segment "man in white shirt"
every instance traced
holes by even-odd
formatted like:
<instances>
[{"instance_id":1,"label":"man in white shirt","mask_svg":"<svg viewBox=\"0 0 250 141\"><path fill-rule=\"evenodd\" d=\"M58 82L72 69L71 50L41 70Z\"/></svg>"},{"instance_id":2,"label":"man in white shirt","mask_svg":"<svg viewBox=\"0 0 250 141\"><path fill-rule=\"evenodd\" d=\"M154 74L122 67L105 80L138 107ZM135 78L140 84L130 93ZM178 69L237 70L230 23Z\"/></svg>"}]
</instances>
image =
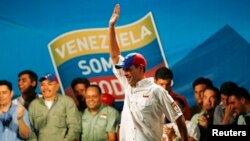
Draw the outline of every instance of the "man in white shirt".
<instances>
[{"instance_id":1,"label":"man in white shirt","mask_svg":"<svg viewBox=\"0 0 250 141\"><path fill-rule=\"evenodd\" d=\"M118 19L120 11L120 6L117 4L109 22L109 48L110 56L116 68L112 68L114 73L119 80L125 92L124 107L123 107L120 130L120 141L132 141L130 140L139 141L159 141L161 140L163 125L163 114L171 121L175 121L177 125L181 135L182 141L187 140L187 130L184 117L181 111L177 105L168 93L167 91L162 88L158 85L154 83L154 78L145 78L146 60L141 54L135 53L128 54L124 59L120 54L120 50L118 44L116 40L115 29L115 24Z\"/></svg>"}]
</instances>

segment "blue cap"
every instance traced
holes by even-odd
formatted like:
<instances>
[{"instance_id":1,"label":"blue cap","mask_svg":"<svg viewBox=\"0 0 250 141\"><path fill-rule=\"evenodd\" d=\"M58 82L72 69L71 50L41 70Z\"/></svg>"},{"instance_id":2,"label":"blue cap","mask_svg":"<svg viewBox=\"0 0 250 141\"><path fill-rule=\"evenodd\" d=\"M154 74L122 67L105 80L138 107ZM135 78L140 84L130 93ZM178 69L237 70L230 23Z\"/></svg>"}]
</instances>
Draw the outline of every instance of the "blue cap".
<instances>
[{"instance_id":1,"label":"blue cap","mask_svg":"<svg viewBox=\"0 0 250 141\"><path fill-rule=\"evenodd\" d=\"M123 61L124 62L119 63L121 64L116 64L115 67L117 69L122 69L120 68L125 69L126 69L132 66L133 65L141 65L145 67L146 67L146 59L143 57L144 56L138 53L131 53L127 55Z\"/></svg>"},{"instance_id":2,"label":"blue cap","mask_svg":"<svg viewBox=\"0 0 250 141\"><path fill-rule=\"evenodd\" d=\"M58 82L58 80L55 74L49 73L45 74L45 75L41 77L39 81L41 82L45 80L49 80L50 82L54 82L52 81Z\"/></svg>"}]
</instances>

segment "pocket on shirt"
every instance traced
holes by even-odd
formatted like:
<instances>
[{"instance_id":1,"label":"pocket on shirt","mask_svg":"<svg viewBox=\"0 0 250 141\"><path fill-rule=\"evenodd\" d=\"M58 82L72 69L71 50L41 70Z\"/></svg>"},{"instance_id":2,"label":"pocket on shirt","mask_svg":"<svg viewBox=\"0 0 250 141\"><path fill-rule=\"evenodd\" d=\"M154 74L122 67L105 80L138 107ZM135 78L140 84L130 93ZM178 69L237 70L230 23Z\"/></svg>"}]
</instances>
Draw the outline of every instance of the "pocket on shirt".
<instances>
[{"instance_id":1,"label":"pocket on shirt","mask_svg":"<svg viewBox=\"0 0 250 141\"><path fill-rule=\"evenodd\" d=\"M53 121L56 127L61 127L59 128L63 127L66 127L67 123L66 125L66 114L64 114L60 113L62 114L56 113L53 115L53 118L52 123Z\"/></svg>"},{"instance_id":2,"label":"pocket on shirt","mask_svg":"<svg viewBox=\"0 0 250 141\"><path fill-rule=\"evenodd\" d=\"M141 110L150 108L151 110L153 102L153 101L148 98L141 98L138 100L138 104L137 104L139 109Z\"/></svg>"},{"instance_id":3,"label":"pocket on shirt","mask_svg":"<svg viewBox=\"0 0 250 141\"><path fill-rule=\"evenodd\" d=\"M88 119L84 117L82 117L82 122L81 123L83 128L88 127L88 129L91 125L91 120Z\"/></svg>"},{"instance_id":4,"label":"pocket on shirt","mask_svg":"<svg viewBox=\"0 0 250 141\"><path fill-rule=\"evenodd\" d=\"M107 117L108 119L107 115L103 116L105 115L99 115L98 121L98 125L101 126L106 126L107 122Z\"/></svg>"}]
</instances>

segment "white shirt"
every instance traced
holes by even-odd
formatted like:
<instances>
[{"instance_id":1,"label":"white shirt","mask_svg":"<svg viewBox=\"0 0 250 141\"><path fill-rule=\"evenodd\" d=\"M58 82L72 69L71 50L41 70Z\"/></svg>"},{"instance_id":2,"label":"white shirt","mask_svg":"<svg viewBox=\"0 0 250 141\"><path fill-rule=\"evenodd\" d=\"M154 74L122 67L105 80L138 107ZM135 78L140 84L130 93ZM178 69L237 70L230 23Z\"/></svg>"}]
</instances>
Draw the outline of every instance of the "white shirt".
<instances>
[{"instance_id":1,"label":"white shirt","mask_svg":"<svg viewBox=\"0 0 250 141\"><path fill-rule=\"evenodd\" d=\"M182 113L178 107L174 106L172 108L172 104L174 101L168 93L168 92L155 83L153 78L146 78L138 82L136 88L132 88L129 84L126 78L123 74L122 69L117 69L113 68L114 73L119 80L125 92L125 96L123 110L121 116L120 137L120 141L160 141L161 139L163 126L163 122L162 118L163 114L171 121L175 121L178 117L182 115Z\"/></svg>"},{"instance_id":2,"label":"white shirt","mask_svg":"<svg viewBox=\"0 0 250 141\"><path fill-rule=\"evenodd\" d=\"M52 107L53 101L44 100L45 104L48 108L49 109Z\"/></svg>"},{"instance_id":3,"label":"white shirt","mask_svg":"<svg viewBox=\"0 0 250 141\"><path fill-rule=\"evenodd\" d=\"M14 104L24 106L25 102L22 96L20 96L12 100L12 104L13 102ZM36 98L40 97L43 95L39 94L36 94Z\"/></svg>"},{"instance_id":4,"label":"white shirt","mask_svg":"<svg viewBox=\"0 0 250 141\"><path fill-rule=\"evenodd\" d=\"M12 100L12 104L13 103L17 105L22 105L23 106L25 102L24 101L23 97L21 96L18 97Z\"/></svg>"}]
</instances>

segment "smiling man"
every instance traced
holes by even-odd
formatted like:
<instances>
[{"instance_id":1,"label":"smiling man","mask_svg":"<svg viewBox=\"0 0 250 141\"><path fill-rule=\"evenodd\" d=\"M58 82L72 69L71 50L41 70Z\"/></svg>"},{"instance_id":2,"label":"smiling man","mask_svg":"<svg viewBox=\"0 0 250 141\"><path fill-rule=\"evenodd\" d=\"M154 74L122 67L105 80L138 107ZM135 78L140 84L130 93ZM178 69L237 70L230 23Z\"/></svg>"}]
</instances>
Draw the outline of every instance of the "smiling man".
<instances>
[{"instance_id":1,"label":"smiling man","mask_svg":"<svg viewBox=\"0 0 250 141\"><path fill-rule=\"evenodd\" d=\"M30 105L29 109L30 115L30 119L32 126L33 132L32 136L29 140L50 141L60 141L64 140L71 141L78 139L81 131L81 123L80 114L73 100L69 97L58 94L58 91L60 87L57 77L53 74L50 73L43 76L40 80L40 88L42 93L42 97L35 99Z\"/></svg>"},{"instance_id":2,"label":"smiling man","mask_svg":"<svg viewBox=\"0 0 250 141\"><path fill-rule=\"evenodd\" d=\"M97 85L91 85L87 88L86 92L86 96L85 94L87 108L84 112L82 116L82 140L87 141L116 141L118 140L117 135L118 130L118 126L120 122L120 116L118 111L112 107L104 104L102 104L101 94L101 90L99 86Z\"/></svg>"},{"instance_id":3,"label":"smiling man","mask_svg":"<svg viewBox=\"0 0 250 141\"><path fill-rule=\"evenodd\" d=\"M161 140L163 125L163 115L167 116L167 119L171 121L176 122L181 136L181 141L186 141L188 136L187 135L187 130L184 117L181 111L178 106L171 97L165 89L154 83L154 78L146 78L145 73L147 64L145 59L142 54L136 53L130 53L124 59L121 55L120 49L116 40L115 25L118 20L120 13L120 6L118 3L115 7L112 15L109 22L109 49L110 57L114 65L113 72L118 79L125 93L124 104L121 119L120 136L120 141L159 141Z\"/></svg>"},{"instance_id":4,"label":"smiling man","mask_svg":"<svg viewBox=\"0 0 250 141\"><path fill-rule=\"evenodd\" d=\"M229 105L231 105L233 111L239 115L237 123L239 125L250 125L250 95L247 89L243 87L238 87L235 93L230 94L229 99Z\"/></svg>"},{"instance_id":5,"label":"smiling man","mask_svg":"<svg viewBox=\"0 0 250 141\"><path fill-rule=\"evenodd\" d=\"M42 95L37 94L35 90L36 90L38 78L37 74L34 71L30 70L22 70L18 75L18 87L20 94L21 92L20 96L13 100L12 102L18 105L21 105L24 106L27 110L29 105L35 98L37 98Z\"/></svg>"}]
</instances>

